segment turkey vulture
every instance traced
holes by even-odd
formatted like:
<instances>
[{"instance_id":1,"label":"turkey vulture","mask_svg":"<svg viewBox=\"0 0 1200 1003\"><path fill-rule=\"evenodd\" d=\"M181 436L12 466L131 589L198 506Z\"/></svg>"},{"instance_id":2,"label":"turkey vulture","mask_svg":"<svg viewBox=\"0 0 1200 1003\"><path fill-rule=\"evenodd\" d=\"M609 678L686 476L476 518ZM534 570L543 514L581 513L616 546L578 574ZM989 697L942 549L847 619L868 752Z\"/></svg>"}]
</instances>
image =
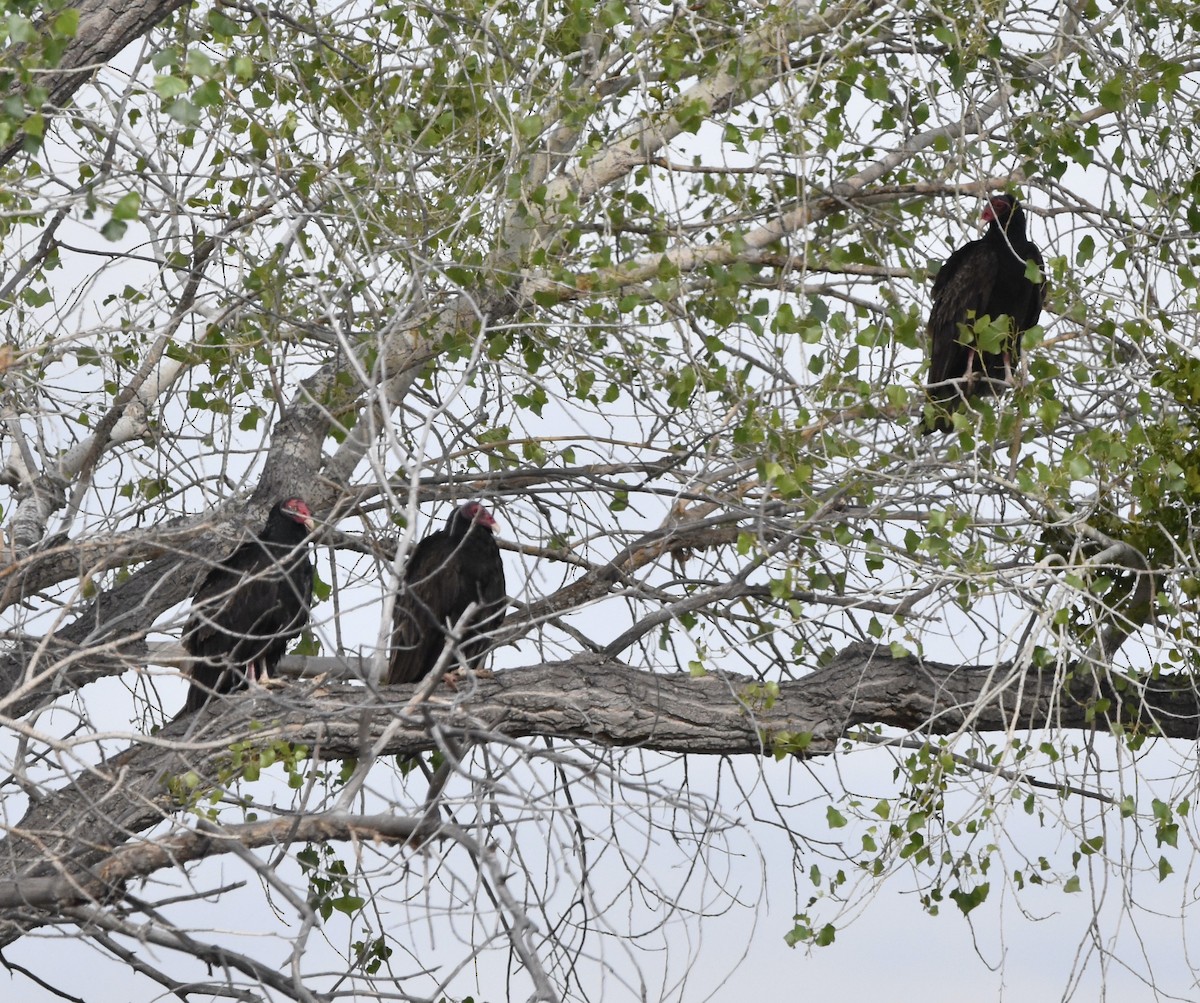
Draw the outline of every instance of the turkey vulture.
<instances>
[{"instance_id":1,"label":"turkey vulture","mask_svg":"<svg viewBox=\"0 0 1200 1003\"><path fill-rule=\"evenodd\" d=\"M212 694L242 689L249 680L267 680L282 656L288 641L299 634L308 622L314 570L304 543L314 523L305 501L291 497L274 505L260 535L244 543L209 571L196 593L182 637L182 645L194 661L190 670L192 680L183 712L200 709Z\"/></svg>"},{"instance_id":2,"label":"turkey vulture","mask_svg":"<svg viewBox=\"0 0 1200 1003\"><path fill-rule=\"evenodd\" d=\"M461 656L472 670L478 667L489 649L488 634L500 625L506 603L506 582L500 552L494 538L495 520L488 510L478 502L469 502L452 512L444 528L423 538L413 551L406 567L395 607L390 666L387 679L388 684L416 682L430 673L444 649L448 629L454 628L471 602L479 606L462 630Z\"/></svg>"},{"instance_id":3,"label":"turkey vulture","mask_svg":"<svg viewBox=\"0 0 1200 1003\"><path fill-rule=\"evenodd\" d=\"M984 236L957 249L939 270L932 291L933 304L928 325L930 364L927 385L930 402L940 412L933 420L923 419L922 434L952 430L946 407L974 396L998 394L1004 385L1011 383L1013 368L1020 355L1022 333L1037 323L1044 301L1045 279L1035 283L1026 276L1027 262L1031 259L1044 274L1043 256L1025 234L1026 217L1019 203L1011 194L992 196L981 217L989 226ZM986 317L996 320L1004 316L1008 327L997 344L977 348L971 328L975 321Z\"/></svg>"}]
</instances>

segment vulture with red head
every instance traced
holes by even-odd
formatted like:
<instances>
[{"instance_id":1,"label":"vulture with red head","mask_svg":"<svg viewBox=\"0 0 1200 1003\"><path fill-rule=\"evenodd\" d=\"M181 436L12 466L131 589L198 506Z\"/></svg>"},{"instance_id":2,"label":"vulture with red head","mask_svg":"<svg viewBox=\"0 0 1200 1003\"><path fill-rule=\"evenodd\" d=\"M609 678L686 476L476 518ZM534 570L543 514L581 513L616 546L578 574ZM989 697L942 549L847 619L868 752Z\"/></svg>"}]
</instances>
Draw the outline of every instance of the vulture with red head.
<instances>
[{"instance_id":1,"label":"vulture with red head","mask_svg":"<svg viewBox=\"0 0 1200 1003\"><path fill-rule=\"evenodd\" d=\"M992 196L981 217L988 226L986 234L956 250L939 270L932 291L933 304L928 325L930 365L927 383L928 398L937 413L922 420L922 434L952 429L948 412L973 396L997 395L1012 382L1013 371L1019 358L1022 334L1038 322L1045 295L1044 264L1040 250L1026 236L1026 216L1018 201L1011 194ZM993 330L987 342L979 344L973 328L982 319L1002 320L1003 330L997 338ZM1035 282L1028 275L1028 262L1036 264L1039 277Z\"/></svg>"},{"instance_id":2,"label":"vulture with red head","mask_svg":"<svg viewBox=\"0 0 1200 1003\"><path fill-rule=\"evenodd\" d=\"M288 641L300 634L308 622L313 583L313 568L305 541L314 526L311 513L303 499L289 498L273 506L262 532L246 542L210 570L197 591L181 638L183 647L194 660L190 668L191 684L183 712L199 710L214 693L225 693L246 687L250 681L265 681L281 659Z\"/></svg>"},{"instance_id":3,"label":"vulture with red head","mask_svg":"<svg viewBox=\"0 0 1200 1003\"><path fill-rule=\"evenodd\" d=\"M424 537L410 555L395 606L388 684L416 682L429 674L442 654L449 632L459 629L458 656L473 670L480 666L490 646L489 634L501 624L506 603L506 582L500 552L494 537L496 522L490 512L479 502L470 502L454 510L444 528ZM468 622L460 626L459 621L472 603L477 605ZM452 657L448 667L455 668L460 659Z\"/></svg>"}]
</instances>

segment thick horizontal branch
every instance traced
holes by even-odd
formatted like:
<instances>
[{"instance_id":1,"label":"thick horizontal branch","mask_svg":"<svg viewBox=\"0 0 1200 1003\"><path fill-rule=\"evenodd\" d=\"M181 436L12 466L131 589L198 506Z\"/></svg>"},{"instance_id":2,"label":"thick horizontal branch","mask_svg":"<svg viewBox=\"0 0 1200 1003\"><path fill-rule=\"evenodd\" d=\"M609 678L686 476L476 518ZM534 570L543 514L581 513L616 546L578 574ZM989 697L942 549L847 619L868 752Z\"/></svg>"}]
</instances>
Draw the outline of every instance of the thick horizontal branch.
<instances>
[{"instance_id":1,"label":"thick horizontal branch","mask_svg":"<svg viewBox=\"0 0 1200 1003\"><path fill-rule=\"evenodd\" d=\"M911 657L893 658L885 648L857 644L843 651L832 663L767 695L761 681L736 675L658 675L594 657L503 672L475 681L469 693L446 693L401 719L414 691L411 685L376 689L350 684L297 684L261 696L238 695L215 701L199 714L178 719L33 805L0 846L0 879L12 895L18 887L58 890L62 880L86 890L102 879L102 869L130 839L180 812L181 786L170 779L191 776L182 793L231 779L230 745L236 741L263 748L280 741L309 748L320 760L363 757L368 748L380 755L409 756L435 747L439 733L479 742L544 737L696 755L767 755L776 737L786 736L791 750L804 735L806 757L830 754L859 728L885 726L919 738L972 732L1114 728L1193 740L1200 738L1200 695L1185 677L1142 682L1079 672L1065 683L1049 672L1005 666L946 665ZM50 918L35 912L0 927L0 947ZM48 878L51 882L29 886L29 878Z\"/></svg>"},{"instance_id":2,"label":"thick horizontal branch","mask_svg":"<svg viewBox=\"0 0 1200 1003\"><path fill-rule=\"evenodd\" d=\"M209 824L182 834L144 842L138 842L118 850L84 876L34 877L15 882L0 882L0 909L63 907L99 901L119 892L122 885L129 880L212 856L268 846L281 847L296 843L357 839L407 840L415 836L435 836L437 827L420 818L403 817L390 814L365 816L331 812L311 816L220 827Z\"/></svg>"}]
</instances>

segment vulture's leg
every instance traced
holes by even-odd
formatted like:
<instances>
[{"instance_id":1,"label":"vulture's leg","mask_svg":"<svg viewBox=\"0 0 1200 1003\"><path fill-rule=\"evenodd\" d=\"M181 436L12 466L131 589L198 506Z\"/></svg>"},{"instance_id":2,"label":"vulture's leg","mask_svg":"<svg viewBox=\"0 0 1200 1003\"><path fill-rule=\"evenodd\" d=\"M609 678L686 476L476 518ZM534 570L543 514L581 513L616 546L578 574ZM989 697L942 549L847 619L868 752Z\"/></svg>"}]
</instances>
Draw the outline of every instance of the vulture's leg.
<instances>
[{"instance_id":1,"label":"vulture's leg","mask_svg":"<svg viewBox=\"0 0 1200 1003\"><path fill-rule=\"evenodd\" d=\"M251 665L257 668L257 679L253 674L250 677L258 687L265 689L279 689L286 685L283 680L274 678L269 675L269 671L265 663L256 662Z\"/></svg>"},{"instance_id":2,"label":"vulture's leg","mask_svg":"<svg viewBox=\"0 0 1200 1003\"><path fill-rule=\"evenodd\" d=\"M978 353L973 349L968 349L967 363L962 383L962 389L960 393L964 400L971 395L978 380L978 374L976 371L976 364L979 358Z\"/></svg>"}]
</instances>

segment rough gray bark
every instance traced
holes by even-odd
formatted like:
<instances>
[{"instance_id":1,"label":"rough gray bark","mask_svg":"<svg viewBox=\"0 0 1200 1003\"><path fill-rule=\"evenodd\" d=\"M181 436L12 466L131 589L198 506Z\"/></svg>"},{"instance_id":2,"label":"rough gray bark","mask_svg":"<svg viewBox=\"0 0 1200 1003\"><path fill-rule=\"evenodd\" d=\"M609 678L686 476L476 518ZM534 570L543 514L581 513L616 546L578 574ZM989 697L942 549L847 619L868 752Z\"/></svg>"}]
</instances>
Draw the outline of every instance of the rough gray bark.
<instances>
[{"instance_id":1,"label":"rough gray bark","mask_svg":"<svg viewBox=\"0 0 1200 1003\"><path fill-rule=\"evenodd\" d=\"M1132 695L1129 681L1078 672L1066 683L1036 669L945 664L892 655L870 645L853 645L825 667L800 680L780 683L777 696L765 700L760 683L750 677L665 675L642 672L598 656L504 672L479 680L469 695L441 696L401 722L396 719L414 693L408 686L377 690L349 684L297 686L261 696L240 696L213 703L200 714L175 721L113 759L79 775L71 785L36 802L0 846L0 903L29 903L0 928L0 948L54 917L54 903L111 893L113 883L140 871L130 860L143 860L150 869L179 863L162 847L143 848L132 858L119 850L128 840L179 813L178 788L167 780L195 773L201 790L222 773L227 782L230 744L248 740L262 747L279 740L309 747L317 760L362 759L391 728L377 755L411 755L453 740L485 741L539 736L694 755L769 755L774 736L810 736L804 756L829 755L857 728L880 725L901 730L906 737L1045 728L1137 728L1174 738L1200 739L1200 695L1184 680L1158 680ZM1095 712L1102 697L1109 710Z\"/></svg>"},{"instance_id":2,"label":"rough gray bark","mask_svg":"<svg viewBox=\"0 0 1200 1003\"><path fill-rule=\"evenodd\" d=\"M207 857L267 846L279 847L301 842L381 837L395 839L437 835L436 826L430 826L421 819L391 815L355 816L330 812L301 818L220 827L204 822L180 835L139 843L117 850L91 870L91 875L31 878L0 884L0 909L41 908L63 908L111 898L130 878L143 877L162 869L178 867Z\"/></svg>"}]
</instances>

